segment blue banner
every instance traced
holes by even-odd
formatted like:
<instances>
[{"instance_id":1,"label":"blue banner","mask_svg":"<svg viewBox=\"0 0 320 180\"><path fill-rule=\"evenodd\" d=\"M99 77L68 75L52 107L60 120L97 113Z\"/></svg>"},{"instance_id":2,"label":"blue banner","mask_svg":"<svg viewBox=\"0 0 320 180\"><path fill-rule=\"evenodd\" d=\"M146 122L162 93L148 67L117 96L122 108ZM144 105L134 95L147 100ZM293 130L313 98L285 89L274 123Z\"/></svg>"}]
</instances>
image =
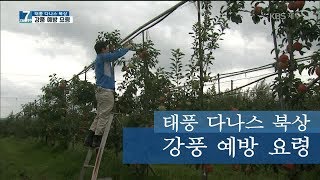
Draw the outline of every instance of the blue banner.
<instances>
[{"instance_id":1,"label":"blue banner","mask_svg":"<svg viewBox=\"0 0 320 180\"><path fill-rule=\"evenodd\" d=\"M69 16L69 11L30 11L32 12L32 16Z\"/></svg>"},{"instance_id":2,"label":"blue banner","mask_svg":"<svg viewBox=\"0 0 320 180\"><path fill-rule=\"evenodd\" d=\"M128 164L320 164L320 133L288 133L240 133L175 133L154 133L153 128L123 128L123 163Z\"/></svg>"},{"instance_id":3,"label":"blue banner","mask_svg":"<svg viewBox=\"0 0 320 180\"><path fill-rule=\"evenodd\" d=\"M154 132L157 133L320 133L320 111L154 111Z\"/></svg>"}]
</instances>

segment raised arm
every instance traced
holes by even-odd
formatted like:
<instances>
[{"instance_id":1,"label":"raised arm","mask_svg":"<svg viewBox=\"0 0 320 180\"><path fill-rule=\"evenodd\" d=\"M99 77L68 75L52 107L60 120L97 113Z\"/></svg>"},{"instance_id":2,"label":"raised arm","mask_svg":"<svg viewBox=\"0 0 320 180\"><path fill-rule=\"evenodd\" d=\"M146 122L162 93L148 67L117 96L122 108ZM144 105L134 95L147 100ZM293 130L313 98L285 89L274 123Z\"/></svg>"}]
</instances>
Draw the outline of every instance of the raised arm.
<instances>
[{"instance_id":1,"label":"raised arm","mask_svg":"<svg viewBox=\"0 0 320 180\"><path fill-rule=\"evenodd\" d=\"M111 53L111 52L99 54L98 57L103 61L114 61L123 56L130 50L126 48L121 48L117 50L116 51Z\"/></svg>"}]
</instances>

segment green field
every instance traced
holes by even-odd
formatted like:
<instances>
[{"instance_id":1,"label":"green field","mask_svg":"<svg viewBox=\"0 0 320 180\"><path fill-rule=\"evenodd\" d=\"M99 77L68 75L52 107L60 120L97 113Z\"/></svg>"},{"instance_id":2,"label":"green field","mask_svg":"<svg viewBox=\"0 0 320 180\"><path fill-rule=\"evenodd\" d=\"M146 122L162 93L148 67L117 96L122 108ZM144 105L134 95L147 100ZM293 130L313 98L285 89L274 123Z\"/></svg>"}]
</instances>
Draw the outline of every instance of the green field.
<instances>
[{"instance_id":1,"label":"green field","mask_svg":"<svg viewBox=\"0 0 320 180\"><path fill-rule=\"evenodd\" d=\"M0 151L0 179L3 180L19 179L28 180L64 180L62 179L70 180L78 178L81 166L84 160L86 153L86 149L79 145L73 149L60 151L62 150L52 148L40 143L36 143L34 139L19 139L10 137L12 138L1 138L0 141L1 146ZM193 167L189 167L185 165L152 165L152 167L158 176L151 176L139 177L134 175L135 169L133 166L122 165L121 156L117 157L110 151L106 151L103 158L99 173L99 177L113 177L113 179L164 179L168 180L175 179L201 179L200 172ZM243 172L233 171L230 165L214 165L214 169L207 179L235 179L239 180L244 179L288 179L285 171L281 172L277 175L271 171L265 170L255 171L249 175ZM320 179L320 170L318 166L318 169L304 173L293 179L306 179L310 180L315 179ZM89 169L86 174L89 180L90 173Z\"/></svg>"}]
</instances>

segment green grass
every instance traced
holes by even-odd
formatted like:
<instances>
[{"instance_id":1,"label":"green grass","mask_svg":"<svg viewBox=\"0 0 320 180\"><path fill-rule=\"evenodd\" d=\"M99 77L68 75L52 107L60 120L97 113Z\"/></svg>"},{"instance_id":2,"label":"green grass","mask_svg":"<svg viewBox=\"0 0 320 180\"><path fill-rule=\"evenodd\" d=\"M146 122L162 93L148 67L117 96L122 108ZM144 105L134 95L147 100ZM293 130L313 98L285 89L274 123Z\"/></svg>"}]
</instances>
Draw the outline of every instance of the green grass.
<instances>
[{"instance_id":1,"label":"green grass","mask_svg":"<svg viewBox=\"0 0 320 180\"><path fill-rule=\"evenodd\" d=\"M70 180L77 179L87 151L82 145L78 145L73 149L63 151L51 148L42 144L38 143L31 139L4 138L0 138L0 180L22 180ZM126 179L130 180L135 179L148 179L152 180L156 179L167 180L190 180L201 179L200 172L185 165L152 165L152 167L158 176L156 177L150 175L146 177L137 177L133 175L134 170L133 166L122 165L121 156L117 157L110 151L105 151L99 172L99 177L113 177L113 179ZM229 165L214 165L214 172L210 173L208 179L253 180L283 180L288 179L283 171L277 175L270 171L256 171L248 176L242 172L237 172L232 170ZM320 179L320 173L319 169L301 174L300 179L304 179L313 180ZM90 179L90 167L86 174L86 179Z\"/></svg>"}]
</instances>

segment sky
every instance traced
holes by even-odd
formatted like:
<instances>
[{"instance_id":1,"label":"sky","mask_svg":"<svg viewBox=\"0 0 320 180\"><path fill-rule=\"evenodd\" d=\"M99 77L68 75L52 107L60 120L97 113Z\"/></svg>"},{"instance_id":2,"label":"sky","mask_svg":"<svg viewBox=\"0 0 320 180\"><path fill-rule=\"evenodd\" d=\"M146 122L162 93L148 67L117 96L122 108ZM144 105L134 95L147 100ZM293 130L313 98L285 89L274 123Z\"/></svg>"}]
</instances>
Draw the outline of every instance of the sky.
<instances>
[{"instance_id":1,"label":"sky","mask_svg":"<svg viewBox=\"0 0 320 180\"><path fill-rule=\"evenodd\" d=\"M19 1L13 2L1 1L1 118L5 117L11 112L16 113L21 110L21 105L35 100L42 93L41 88L49 82L49 75L56 73L58 77L69 79L75 74L79 73L85 66L90 64L95 58L95 52L93 47L99 31L110 32L119 29L123 39L140 26L163 12L178 3L178 1L89 1L70 2L66 1L27 2ZM268 64L274 62L274 55L270 54L273 44L270 25L254 24L249 14L244 14L243 24L230 23L230 28L223 37L224 40L219 42L220 46L214 53L215 61L210 71L213 75L247 69ZM192 53L191 49L193 40L189 34L192 30L192 26L197 20L197 9L193 3L185 3L164 20L149 30L149 37L154 43L156 49L160 50L159 66L169 70L171 50L180 48L186 55L182 61L185 65L189 60ZM49 10L53 11L66 10L70 12L74 22L70 24L24 24L18 22L18 12L22 10ZM273 73L274 69L270 69L221 80L221 90L230 89L230 80L234 80L234 88L238 87L255 80L267 74ZM220 7L225 1L213 2L213 14L218 15ZM116 81L120 83L122 79L121 67L116 67ZM87 76L90 81L94 83L94 72L90 71ZM142 36L137 36L133 41L137 43L142 42ZM309 77L304 71L301 78L306 81ZM318 5L314 2L307 2L306 6ZM132 52L124 56L130 59ZM266 82L270 82L275 78L269 78ZM310 55L314 49L304 55ZM251 2L246 2L249 8Z\"/></svg>"}]
</instances>

